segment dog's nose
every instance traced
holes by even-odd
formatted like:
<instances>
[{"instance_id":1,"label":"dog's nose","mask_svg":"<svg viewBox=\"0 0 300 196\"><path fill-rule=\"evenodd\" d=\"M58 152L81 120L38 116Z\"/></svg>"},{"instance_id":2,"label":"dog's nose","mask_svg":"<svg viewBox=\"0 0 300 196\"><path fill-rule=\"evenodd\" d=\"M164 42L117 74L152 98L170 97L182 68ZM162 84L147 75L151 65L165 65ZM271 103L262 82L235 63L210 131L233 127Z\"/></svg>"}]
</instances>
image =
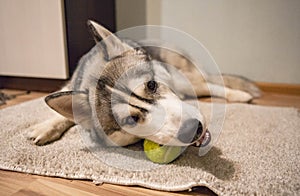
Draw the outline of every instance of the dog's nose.
<instances>
[{"instance_id":1,"label":"dog's nose","mask_svg":"<svg viewBox=\"0 0 300 196\"><path fill-rule=\"evenodd\" d=\"M185 121L180 128L178 135L178 138L181 142L186 143L191 143L199 139L200 139L201 136L203 131L203 127L201 122L199 120L195 119L190 119L186 121Z\"/></svg>"}]
</instances>

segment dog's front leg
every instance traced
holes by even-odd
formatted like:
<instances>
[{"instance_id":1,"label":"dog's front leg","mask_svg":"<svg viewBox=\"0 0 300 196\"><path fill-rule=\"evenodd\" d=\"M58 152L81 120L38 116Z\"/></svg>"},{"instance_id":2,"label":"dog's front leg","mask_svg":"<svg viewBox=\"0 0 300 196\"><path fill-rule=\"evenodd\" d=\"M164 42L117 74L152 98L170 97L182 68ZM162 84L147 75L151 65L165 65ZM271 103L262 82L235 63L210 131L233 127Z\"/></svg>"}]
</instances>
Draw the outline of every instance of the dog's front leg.
<instances>
[{"instance_id":1,"label":"dog's front leg","mask_svg":"<svg viewBox=\"0 0 300 196\"><path fill-rule=\"evenodd\" d=\"M62 116L56 116L48 120L30 127L29 127L27 135L28 139L33 140L34 144L39 145L43 145L47 143L52 142L59 139L65 131L69 129L70 127L74 125L74 122Z\"/></svg>"}]
</instances>

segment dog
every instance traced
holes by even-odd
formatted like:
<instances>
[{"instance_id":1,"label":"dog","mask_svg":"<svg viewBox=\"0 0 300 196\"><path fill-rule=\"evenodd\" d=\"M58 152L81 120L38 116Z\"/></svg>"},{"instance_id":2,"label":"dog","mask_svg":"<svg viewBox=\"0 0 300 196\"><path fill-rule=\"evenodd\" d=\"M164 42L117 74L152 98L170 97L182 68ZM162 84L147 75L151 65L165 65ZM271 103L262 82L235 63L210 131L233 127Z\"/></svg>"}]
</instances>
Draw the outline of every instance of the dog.
<instances>
[{"instance_id":1,"label":"dog","mask_svg":"<svg viewBox=\"0 0 300 196\"><path fill-rule=\"evenodd\" d=\"M93 21L87 21L88 27L96 43L94 47L80 59L78 66L71 79L61 90L47 96L45 100L48 106L60 114L30 128L29 138L37 145L43 145L59 139L65 131L76 123L88 130L93 130L98 137L109 146L126 146L137 142L142 139L148 139L163 145L186 146L199 142L207 130L207 123L201 111L195 106L186 103L184 98L193 97L214 96L223 98L231 102L248 102L255 98L260 96L260 90L254 83L244 78L230 75L214 76L206 74L203 69L199 72L191 60L180 54L168 49L156 47L143 47L130 40L122 40L100 25ZM221 86L224 80L225 86Z\"/></svg>"}]
</instances>

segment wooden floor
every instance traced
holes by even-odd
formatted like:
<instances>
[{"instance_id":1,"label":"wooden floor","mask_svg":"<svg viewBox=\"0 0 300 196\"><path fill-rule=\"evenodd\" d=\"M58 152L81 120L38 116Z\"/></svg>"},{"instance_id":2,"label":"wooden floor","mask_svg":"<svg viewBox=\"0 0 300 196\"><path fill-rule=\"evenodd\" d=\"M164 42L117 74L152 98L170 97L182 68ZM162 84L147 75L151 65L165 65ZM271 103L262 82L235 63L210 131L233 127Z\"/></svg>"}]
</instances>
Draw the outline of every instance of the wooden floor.
<instances>
[{"instance_id":1,"label":"wooden floor","mask_svg":"<svg viewBox=\"0 0 300 196\"><path fill-rule=\"evenodd\" d=\"M105 184L97 186L90 181L76 180L72 180L57 178L40 176L20 173L8 171L0 170L0 195L111 195L109 196L122 195L142 196L149 195L157 196L168 195L174 196L185 195L213 195L213 192L203 187L197 187L190 192L189 191L179 192L169 192L157 191L135 186L127 187L129 186L121 186L109 184ZM259 99L253 100L253 104L263 105L296 107L300 109L300 88L298 87L289 92L277 90L276 88L262 88L265 90L262 97ZM32 92L25 95L19 95L14 99L6 102L7 104L0 106L0 109L46 95L45 93L37 92ZM7 94L17 94L25 91L3 90L1 91Z\"/></svg>"}]
</instances>

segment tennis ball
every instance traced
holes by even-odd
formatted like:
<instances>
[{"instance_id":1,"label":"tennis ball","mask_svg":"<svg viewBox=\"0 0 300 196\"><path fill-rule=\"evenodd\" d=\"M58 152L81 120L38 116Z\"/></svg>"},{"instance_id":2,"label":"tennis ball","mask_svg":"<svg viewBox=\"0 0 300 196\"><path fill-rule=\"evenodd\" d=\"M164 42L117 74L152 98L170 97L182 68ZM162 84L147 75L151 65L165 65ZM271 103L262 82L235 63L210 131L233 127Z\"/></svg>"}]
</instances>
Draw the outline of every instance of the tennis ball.
<instances>
[{"instance_id":1,"label":"tennis ball","mask_svg":"<svg viewBox=\"0 0 300 196\"><path fill-rule=\"evenodd\" d=\"M180 155L182 151L182 147L178 146L168 146L164 145L162 146L152 141L145 139L144 142L144 151L146 155L149 160L155 163L166 164L171 162L175 160Z\"/></svg>"}]
</instances>

